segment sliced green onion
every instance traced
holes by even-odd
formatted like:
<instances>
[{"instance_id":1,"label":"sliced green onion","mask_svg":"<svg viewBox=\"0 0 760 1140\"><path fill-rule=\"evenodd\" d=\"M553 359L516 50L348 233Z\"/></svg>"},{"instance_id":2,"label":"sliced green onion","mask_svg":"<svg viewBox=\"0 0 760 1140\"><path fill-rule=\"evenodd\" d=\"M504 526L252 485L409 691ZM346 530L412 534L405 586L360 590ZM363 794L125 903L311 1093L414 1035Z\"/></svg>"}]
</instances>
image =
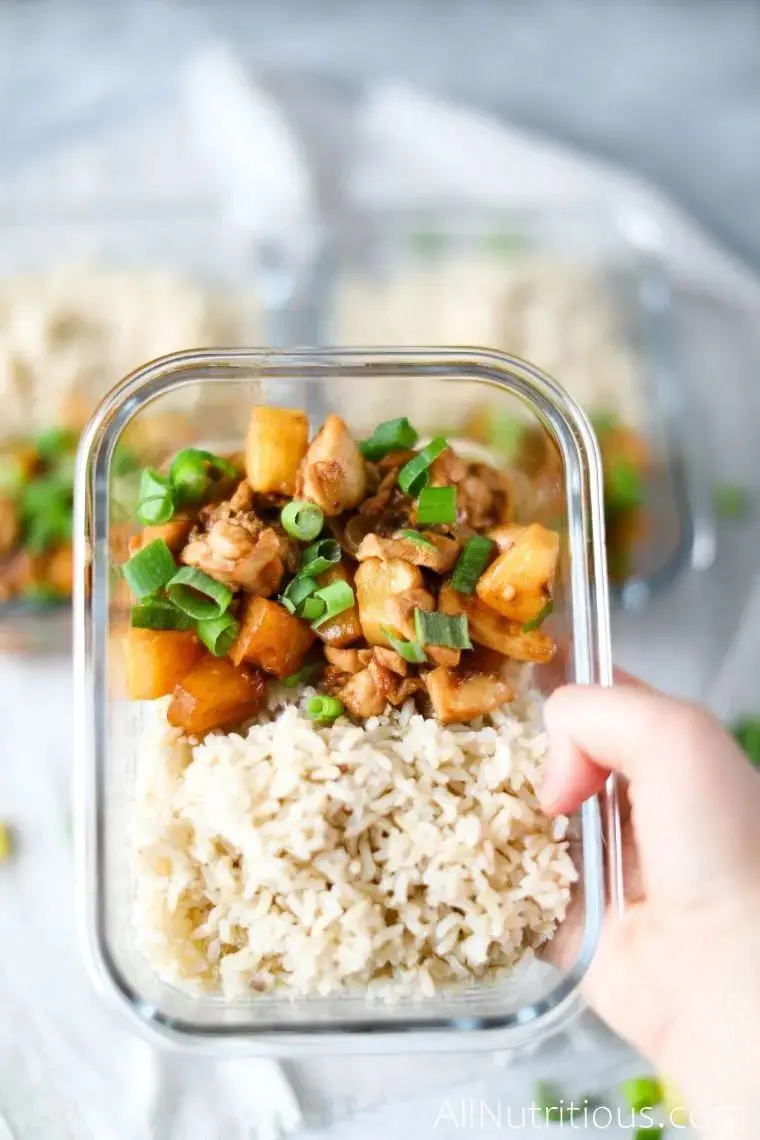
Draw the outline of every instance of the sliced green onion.
<instances>
[{"instance_id":1,"label":"sliced green onion","mask_svg":"<svg viewBox=\"0 0 760 1140\"><path fill-rule=\"evenodd\" d=\"M203 450L189 448L181 450L174 458L169 469L169 478L178 496L186 502L201 502L206 496L216 475L237 476L238 472L236 467L226 459Z\"/></svg>"},{"instance_id":2,"label":"sliced green onion","mask_svg":"<svg viewBox=\"0 0 760 1140\"><path fill-rule=\"evenodd\" d=\"M359 443L360 451L365 458L371 461L379 460L392 451L405 450L413 448L419 438L417 432L406 417L385 421L377 425L371 437Z\"/></svg>"},{"instance_id":3,"label":"sliced green onion","mask_svg":"<svg viewBox=\"0 0 760 1140\"><path fill-rule=\"evenodd\" d=\"M177 573L175 561L168 547L163 539L156 539L138 552L124 564L122 569L123 575L134 595L141 600L167 585Z\"/></svg>"},{"instance_id":4,"label":"sliced green onion","mask_svg":"<svg viewBox=\"0 0 760 1140\"><path fill-rule=\"evenodd\" d=\"M344 712L344 706L340 700L331 696L320 695L309 699L306 706L307 717L319 724L330 724Z\"/></svg>"},{"instance_id":5,"label":"sliced green onion","mask_svg":"<svg viewBox=\"0 0 760 1140\"><path fill-rule=\"evenodd\" d=\"M593 427L596 433L599 437L608 434L620 425L619 416L613 412L600 411L591 414L590 419Z\"/></svg>"},{"instance_id":6,"label":"sliced green onion","mask_svg":"<svg viewBox=\"0 0 760 1140\"><path fill-rule=\"evenodd\" d=\"M22 505L22 514L24 518L24 544L28 552L33 555L43 554L50 549L69 540L72 533L72 509L70 498L64 495L57 495L51 497L45 506L31 512ZM30 491L37 485L32 483L25 490Z\"/></svg>"},{"instance_id":7,"label":"sliced green onion","mask_svg":"<svg viewBox=\"0 0 760 1140\"><path fill-rule=\"evenodd\" d=\"M605 498L607 503L611 508L619 510L628 509L633 509L642 505L645 497L644 481L640 472L633 464L624 460L618 460L609 464L605 472Z\"/></svg>"},{"instance_id":8,"label":"sliced green onion","mask_svg":"<svg viewBox=\"0 0 760 1140\"><path fill-rule=\"evenodd\" d=\"M53 427L41 433L36 440L36 448L41 458L48 462L58 459L63 453L74 451L77 445L77 436L71 429L60 427Z\"/></svg>"},{"instance_id":9,"label":"sliced green onion","mask_svg":"<svg viewBox=\"0 0 760 1140\"><path fill-rule=\"evenodd\" d=\"M435 550L435 544L418 530L405 528L399 531L399 536L407 539L419 545L429 547Z\"/></svg>"},{"instance_id":10,"label":"sliced green onion","mask_svg":"<svg viewBox=\"0 0 760 1140\"><path fill-rule=\"evenodd\" d=\"M58 590L48 583L43 581L30 581L21 589L21 594L24 599L31 602L42 605L59 602L63 599L64 595Z\"/></svg>"},{"instance_id":11,"label":"sliced green onion","mask_svg":"<svg viewBox=\"0 0 760 1140\"><path fill-rule=\"evenodd\" d=\"M131 606L131 627L158 630L177 630L184 631L193 628L193 619L179 609L171 602L165 599L148 597L143 603Z\"/></svg>"},{"instance_id":12,"label":"sliced green onion","mask_svg":"<svg viewBox=\"0 0 760 1140\"><path fill-rule=\"evenodd\" d=\"M407 662L415 664L420 664L425 663L427 659L422 645L416 641L407 641L395 637L386 626L381 626L381 630L394 650Z\"/></svg>"},{"instance_id":13,"label":"sliced green onion","mask_svg":"<svg viewBox=\"0 0 760 1140\"><path fill-rule=\"evenodd\" d=\"M196 633L214 656L221 657L226 656L236 639L239 629L239 624L231 614L225 613L219 617L197 622Z\"/></svg>"},{"instance_id":14,"label":"sliced green onion","mask_svg":"<svg viewBox=\"0 0 760 1140\"><path fill-rule=\"evenodd\" d=\"M760 717L745 717L734 725L731 730L734 738L754 765L760 767Z\"/></svg>"},{"instance_id":15,"label":"sliced green onion","mask_svg":"<svg viewBox=\"0 0 760 1140\"><path fill-rule=\"evenodd\" d=\"M317 590L318 584L315 579L308 576L294 578L281 596L280 600L291 613L295 613L299 606Z\"/></svg>"},{"instance_id":16,"label":"sliced green onion","mask_svg":"<svg viewBox=\"0 0 760 1140\"><path fill-rule=\"evenodd\" d=\"M307 684L318 677L323 671L323 664L316 662L314 663L308 663L295 673L285 678L282 682L286 687L292 688L302 684Z\"/></svg>"},{"instance_id":17,"label":"sliced green onion","mask_svg":"<svg viewBox=\"0 0 760 1140\"><path fill-rule=\"evenodd\" d=\"M716 487L714 493L714 508L719 517L727 519L738 520L744 518L749 514L751 505L751 495L748 489L740 485L730 484L723 484Z\"/></svg>"},{"instance_id":18,"label":"sliced green onion","mask_svg":"<svg viewBox=\"0 0 760 1140\"><path fill-rule=\"evenodd\" d=\"M648 1109L652 1109L662 1104L664 1097L664 1091L662 1085L657 1079L649 1077L627 1079L621 1083L620 1090L628 1105L634 1112L640 1113Z\"/></svg>"},{"instance_id":19,"label":"sliced green onion","mask_svg":"<svg viewBox=\"0 0 760 1140\"><path fill-rule=\"evenodd\" d=\"M440 436L434 439L414 457L401 468L398 478L399 485L404 493L414 497L426 486L429 480L428 470L434 462L448 447L448 443L444 437Z\"/></svg>"},{"instance_id":20,"label":"sliced green onion","mask_svg":"<svg viewBox=\"0 0 760 1140\"><path fill-rule=\"evenodd\" d=\"M559 1110L563 1099L561 1094L557 1086L548 1082L540 1081L536 1083L534 1090L534 1101L540 1112L546 1114L548 1119L550 1113L553 1113Z\"/></svg>"},{"instance_id":21,"label":"sliced green onion","mask_svg":"<svg viewBox=\"0 0 760 1140\"><path fill-rule=\"evenodd\" d=\"M522 442L526 432L526 424L508 413L494 413L490 418L487 429L488 444L504 458L513 458Z\"/></svg>"},{"instance_id":22,"label":"sliced green onion","mask_svg":"<svg viewBox=\"0 0 760 1140\"><path fill-rule=\"evenodd\" d=\"M326 605L322 599L313 596L306 599L300 606L297 611L298 615L302 617L306 620L311 621L316 625L316 619L322 618L325 614Z\"/></svg>"},{"instance_id":23,"label":"sliced green onion","mask_svg":"<svg viewBox=\"0 0 760 1140\"><path fill-rule=\"evenodd\" d=\"M417 639L422 645L429 645L460 649L472 649L468 629L468 620L466 615L449 615L437 612L427 612L416 608L414 612L415 628Z\"/></svg>"},{"instance_id":24,"label":"sliced green onion","mask_svg":"<svg viewBox=\"0 0 760 1140\"><path fill-rule=\"evenodd\" d=\"M546 603L538 614L534 618L523 624L522 628L522 632L527 633L537 629L541 626L544 621L554 611L554 601L550 598Z\"/></svg>"},{"instance_id":25,"label":"sliced green onion","mask_svg":"<svg viewBox=\"0 0 760 1140\"><path fill-rule=\"evenodd\" d=\"M287 533L301 541L310 541L318 536L324 524L324 515L321 509L314 504L306 501L293 500L284 507L281 513L281 522Z\"/></svg>"},{"instance_id":26,"label":"sliced green onion","mask_svg":"<svg viewBox=\"0 0 760 1140\"><path fill-rule=\"evenodd\" d=\"M17 455L9 454L0 456L0 492L15 496L21 491L27 481L21 460Z\"/></svg>"},{"instance_id":27,"label":"sliced green onion","mask_svg":"<svg viewBox=\"0 0 760 1140\"><path fill-rule=\"evenodd\" d=\"M185 613L199 621L205 621L220 617L224 614L232 600L233 592L230 588L200 570L190 567L182 567L167 583L167 592L172 602Z\"/></svg>"},{"instance_id":28,"label":"sliced green onion","mask_svg":"<svg viewBox=\"0 0 760 1140\"><path fill-rule=\"evenodd\" d=\"M301 565L298 572L299 576L306 576L315 577L341 560L341 549L337 541L333 539L322 539L312 544L305 549L302 556Z\"/></svg>"},{"instance_id":29,"label":"sliced green onion","mask_svg":"<svg viewBox=\"0 0 760 1140\"><path fill-rule=\"evenodd\" d=\"M454 569L451 582L452 586L457 592L465 594L472 594L477 582L488 562L495 544L492 539L479 535L473 535L466 543Z\"/></svg>"},{"instance_id":30,"label":"sliced green onion","mask_svg":"<svg viewBox=\"0 0 760 1140\"><path fill-rule=\"evenodd\" d=\"M325 611L313 624L313 629L355 605L355 597L353 589L346 581L339 580L329 584L315 592L314 598L322 601L325 606Z\"/></svg>"},{"instance_id":31,"label":"sliced green onion","mask_svg":"<svg viewBox=\"0 0 760 1140\"><path fill-rule=\"evenodd\" d=\"M176 494L168 478L161 475L152 468L147 468L141 473L138 502L136 512L137 518L145 525L160 525L171 520L176 507Z\"/></svg>"},{"instance_id":32,"label":"sliced green onion","mask_svg":"<svg viewBox=\"0 0 760 1140\"><path fill-rule=\"evenodd\" d=\"M638 1127L632 1136L632 1140L662 1140L664 1132L664 1127L657 1125Z\"/></svg>"},{"instance_id":33,"label":"sliced green onion","mask_svg":"<svg viewBox=\"0 0 760 1140\"><path fill-rule=\"evenodd\" d=\"M431 525L455 523L456 519L456 488L452 486L426 487L420 491L417 505L416 514L418 522Z\"/></svg>"}]
</instances>

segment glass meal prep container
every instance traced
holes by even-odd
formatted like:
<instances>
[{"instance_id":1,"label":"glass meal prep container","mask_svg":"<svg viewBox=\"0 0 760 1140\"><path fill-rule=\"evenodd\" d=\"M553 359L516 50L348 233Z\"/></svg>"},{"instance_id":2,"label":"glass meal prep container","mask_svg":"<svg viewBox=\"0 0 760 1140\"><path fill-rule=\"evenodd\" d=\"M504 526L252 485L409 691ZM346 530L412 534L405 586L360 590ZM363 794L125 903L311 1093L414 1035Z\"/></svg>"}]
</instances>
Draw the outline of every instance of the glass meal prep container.
<instances>
[{"instance_id":1,"label":"glass meal prep container","mask_svg":"<svg viewBox=\"0 0 760 1140\"><path fill-rule=\"evenodd\" d=\"M6 384L23 384L29 409L5 414L0 425L0 455L11 440L33 436L63 422L84 423L100 399L130 368L167 351L224 344L275 344L310 338L295 323L304 316L298 300L298 268L286 263L281 251L245 241L211 206L146 206L139 213L107 209L47 215L0 228L0 375L7 375ZM0 652L68 652L70 642L70 601L47 598L41 601L17 595L0 603ZM98 273L109 275L108 295L116 311L122 306L124 330L139 324L130 274L150 284L157 314L148 331L138 336L132 352L127 331L118 336L117 315L109 334L115 343L98 343L102 328L82 325L81 316ZM57 387L58 375L78 374L80 356L82 383L73 421L68 420L68 400ZM154 438L138 440L139 430L125 446L138 460L149 461ZM186 408L177 406L172 413L176 429L192 440L195 428ZM30 357L39 382L29 398L29 380L22 379ZM113 370L96 375L96 362L113 357ZM59 275L62 286L51 285Z\"/></svg>"},{"instance_id":2,"label":"glass meal prep container","mask_svg":"<svg viewBox=\"0 0 760 1140\"><path fill-rule=\"evenodd\" d=\"M562 540L551 629L560 649L552 665L536 671L535 680L545 691L567 681L612 683L600 459L590 423L558 385L529 365L496 352L440 349L404 350L326 349L279 352L239 350L182 353L151 363L130 376L104 399L84 433L78 460L76 506L75 674L77 689L76 791L80 898L88 960L97 986L131 1013L138 1024L191 1047L290 1055L315 1051L371 1051L522 1047L555 1030L576 1009L579 984L595 949L607 899L620 900L619 827L615 786L584 804L573 824L572 854L578 870L582 926L576 959L564 973L537 959L520 966L495 985L475 984L461 992L383 1004L359 991L337 997L298 999L266 995L233 1002L217 996L190 996L160 980L134 947L131 911L133 886L128 831L144 707L125 696L120 638L130 619L117 571L129 528L114 496L113 458L123 435L137 424L163 417L194 393L199 443L218 451L239 449L242 425L252 404L306 408L314 431L328 411L344 414L353 432L370 434L379 419L407 413L410 394L428 391L430 414L415 423L423 438L436 427L435 406L455 396L463 406L488 394L501 406L515 410L551 441L560 455L559 509L551 507ZM170 435L165 441L167 458L177 447ZM532 505L540 522L543 508L539 497Z\"/></svg>"},{"instance_id":3,"label":"glass meal prep container","mask_svg":"<svg viewBox=\"0 0 760 1140\"><path fill-rule=\"evenodd\" d=\"M455 207L413 212L390 209L347 218L333 234L324 263L321 343L348 345L483 345L532 361L559 381L593 419L604 460L610 590L614 606L635 611L693 567L704 568L713 561L715 545L711 498L705 477L701 425L679 357L670 287L664 266L648 235L644 246L638 229L622 214L586 205L499 211ZM458 408L441 409L438 428L457 426L509 450L520 446L509 416L489 409L485 400L479 409L468 408L470 424Z\"/></svg>"}]
</instances>

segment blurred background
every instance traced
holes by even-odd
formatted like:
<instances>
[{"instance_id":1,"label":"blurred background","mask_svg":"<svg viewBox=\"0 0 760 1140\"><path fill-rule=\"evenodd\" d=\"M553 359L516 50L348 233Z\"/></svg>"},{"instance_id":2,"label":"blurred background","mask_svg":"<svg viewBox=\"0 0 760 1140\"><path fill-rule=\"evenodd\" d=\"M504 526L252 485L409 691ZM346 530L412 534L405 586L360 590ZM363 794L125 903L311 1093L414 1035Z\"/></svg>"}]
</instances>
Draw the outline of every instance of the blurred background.
<instances>
[{"instance_id":1,"label":"blurred background","mask_svg":"<svg viewBox=\"0 0 760 1140\"><path fill-rule=\"evenodd\" d=\"M751 0L532 0L351 0L188 3L3 0L0 13L0 704L10 726L11 747L28 755L28 770L0 769L0 819L7 820L4 844L18 868L0 869L18 901L33 883L44 882L57 917L71 880L65 788L71 727L68 664L72 469L78 434L100 396L130 370L164 352L199 346L316 344L485 345L526 357L563 383L593 417L604 456L615 658L657 685L711 704L758 758L760 615L757 430L760 414L760 7ZM65 1093L38 1093L17 1045L0 1034L1 1108L14 1135L90 1135L82 1121L61 1132ZM451 409L449 419L512 462L525 454L532 441L487 409ZM432 1087L415 1069L356 1092L351 1106L370 1106ZM322 1123L350 1111L324 1072L296 1075ZM65 1057L72 1073L71 1012L59 996L50 1065ZM32 732L21 696L44 685L51 712ZM123 1087L129 1048L118 1037L107 1078ZM84 1070L91 1062L93 1027L77 1045ZM137 465L153 441L139 439L125 461ZM36 997L21 988L19 1014L35 1009ZM0 914L12 938L18 910ZM168 1117L148 1135L172 1137ZM70 978L80 971L71 934ZM79 1002L93 1005L83 978Z\"/></svg>"}]
</instances>

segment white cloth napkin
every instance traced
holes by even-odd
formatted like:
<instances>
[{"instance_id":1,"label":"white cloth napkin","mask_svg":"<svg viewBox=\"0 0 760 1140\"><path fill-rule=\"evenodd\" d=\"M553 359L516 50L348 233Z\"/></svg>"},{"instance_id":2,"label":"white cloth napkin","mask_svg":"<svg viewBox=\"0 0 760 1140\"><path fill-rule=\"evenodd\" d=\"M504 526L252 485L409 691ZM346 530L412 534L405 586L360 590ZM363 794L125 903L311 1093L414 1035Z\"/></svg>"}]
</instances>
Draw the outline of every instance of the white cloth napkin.
<instances>
[{"instance_id":1,"label":"white cloth napkin","mask_svg":"<svg viewBox=\"0 0 760 1140\"><path fill-rule=\"evenodd\" d=\"M461 1054L432 1058L354 1058L283 1065L264 1060L213 1061L167 1053L138 1039L92 990L81 965L74 930L68 794L71 729L70 668L67 663L0 659L0 718L3 728L0 767L0 817L17 826L18 850L13 861L0 867L0 1107L16 1140L262 1140L298 1129L304 1120L322 1124L394 1099L474 1081L490 1071L498 1081L503 1058ZM407 205L457 199L501 205L588 199L626 205L629 222L643 238L664 246L675 270L686 279L703 283L748 308L760 298L759 285L660 195L629 176L462 108L447 105L406 88L386 86L368 94L354 128L361 145L349 178L349 195L357 205L380 201ZM115 136L110 154L104 137L95 148L77 147L73 159L78 172L93 170L84 182L114 189L120 202L124 192L123 172L148 169L168 201L204 182L191 176L189 148L181 147L182 164L162 160L167 129L176 151L181 116L168 116ZM39 196L56 183L44 161L16 182L16 188L33 183ZM579 1045L579 1071L596 1069L599 1053L593 1027ZM63 172L66 157L57 153L53 169ZM149 152L157 156L154 165L143 161Z\"/></svg>"}]
</instances>

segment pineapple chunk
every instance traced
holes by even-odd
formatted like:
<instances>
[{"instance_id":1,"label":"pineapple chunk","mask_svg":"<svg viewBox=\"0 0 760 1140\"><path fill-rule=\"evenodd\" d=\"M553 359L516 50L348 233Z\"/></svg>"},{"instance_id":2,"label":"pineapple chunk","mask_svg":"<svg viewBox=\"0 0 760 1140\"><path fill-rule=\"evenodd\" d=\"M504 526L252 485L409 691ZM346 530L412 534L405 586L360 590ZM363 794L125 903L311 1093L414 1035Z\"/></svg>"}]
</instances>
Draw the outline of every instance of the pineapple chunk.
<instances>
[{"instance_id":1,"label":"pineapple chunk","mask_svg":"<svg viewBox=\"0 0 760 1140\"><path fill-rule=\"evenodd\" d=\"M315 636L308 624L289 612L279 603L260 597L249 597L245 605L238 636L230 651L230 657L236 666L246 662L260 666L265 671L283 679L299 670Z\"/></svg>"},{"instance_id":2,"label":"pineapple chunk","mask_svg":"<svg viewBox=\"0 0 760 1140\"><path fill-rule=\"evenodd\" d=\"M551 661L555 652L555 645L551 638L539 628L525 633L521 624L505 618L475 596L465 596L454 590L449 581L441 587L439 598L439 610L449 614L465 614L468 618L469 632L472 640L488 647L505 656L516 660L541 664Z\"/></svg>"},{"instance_id":3,"label":"pineapple chunk","mask_svg":"<svg viewBox=\"0 0 760 1140\"><path fill-rule=\"evenodd\" d=\"M295 492L298 470L307 450L309 429L307 416L303 411L258 405L252 409L247 432L245 465L248 481L253 491L264 494L279 494L292 497Z\"/></svg>"},{"instance_id":4,"label":"pineapple chunk","mask_svg":"<svg viewBox=\"0 0 760 1140\"><path fill-rule=\"evenodd\" d=\"M536 617L546 605L555 573L559 549L559 535L535 523L524 528L479 579L476 588L477 595L485 604L514 622L525 623Z\"/></svg>"},{"instance_id":5,"label":"pineapple chunk","mask_svg":"<svg viewBox=\"0 0 760 1140\"><path fill-rule=\"evenodd\" d=\"M215 728L234 725L253 717L264 703L266 692L266 679L259 669L240 669L235 667L229 658L218 658L207 656L175 687L167 715L168 723L181 728L188 734L199 735Z\"/></svg>"},{"instance_id":6,"label":"pineapple chunk","mask_svg":"<svg viewBox=\"0 0 760 1140\"><path fill-rule=\"evenodd\" d=\"M130 697L137 700L150 700L169 694L186 674L190 672L205 653L204 647L191 631L157 630L130 628L125 635L124 646L128 692Z\"/></svg>"}]
</instances>

